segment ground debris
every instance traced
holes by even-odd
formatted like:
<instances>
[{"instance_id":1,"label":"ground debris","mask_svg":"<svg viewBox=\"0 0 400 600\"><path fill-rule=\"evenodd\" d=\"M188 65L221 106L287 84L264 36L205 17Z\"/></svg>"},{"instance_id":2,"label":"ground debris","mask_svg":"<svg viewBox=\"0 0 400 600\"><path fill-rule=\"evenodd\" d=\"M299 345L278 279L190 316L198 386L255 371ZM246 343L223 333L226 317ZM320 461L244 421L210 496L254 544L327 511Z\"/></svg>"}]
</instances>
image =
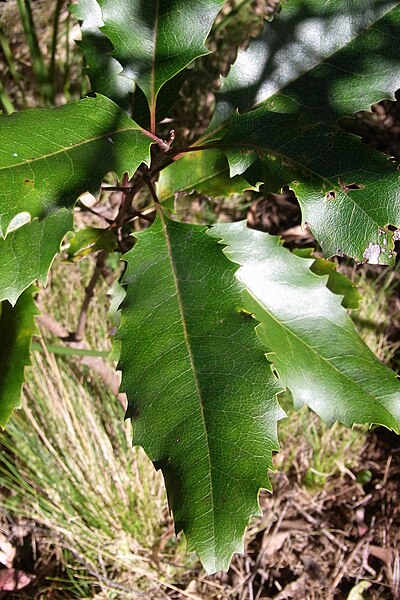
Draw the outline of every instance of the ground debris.
<instances>
[{"instance_id":1,"label":"ground debris","mask_svg":"<svg viewBox=\"0 0 400 600\"><path fill-rule=\"evenodd\" d=\"M261 493L263 517L253 523L249 530L246 554L235 556L228 574L217 574L210 577L199 575L197 586L197 597L205 599L259 600L263 599L284 600L336 600L347 599L351 591L362 582L370 600L400 598L399 565L400 520L400 453L397 436L380 428L369 435L359 458L359 472L369 471L373 474L369 482L361 484L353 474L344 473L329 480L321 490L308 490L299 480L299 466L292 474L274 473L273 478L274 494ZM172 598L183 600L184 595L170 594Z\"/></svg>"}]
</instances>

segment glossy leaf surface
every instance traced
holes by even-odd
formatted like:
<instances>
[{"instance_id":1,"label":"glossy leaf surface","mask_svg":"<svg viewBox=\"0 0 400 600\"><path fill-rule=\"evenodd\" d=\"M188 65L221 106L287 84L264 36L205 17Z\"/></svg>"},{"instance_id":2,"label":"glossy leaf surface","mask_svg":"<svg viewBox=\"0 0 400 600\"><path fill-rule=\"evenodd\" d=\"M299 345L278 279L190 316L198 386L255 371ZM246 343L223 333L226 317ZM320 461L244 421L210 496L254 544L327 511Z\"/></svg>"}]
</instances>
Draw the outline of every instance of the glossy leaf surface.
<instances>
[{"instance_id":1,"label":"glossy leaf surface","mask_svg":"<svg viewBox=\"0 0 400 600\"><path fill-rule=\"evenodd\" d=\"M137 123L146 128L150 128L150 116L149 107L146 97L142 91L132 80L124 75L122 65L112 56L113 44L100 29L104 26L101 9L97 0L80 0L78 4L69 5L70 10L80 22L82 40L76 41L85 57L88 66L87 73L90 80L92 90L108 97L125 110ZM173 105L179 98L179 93L185 77L185 72L180 72L170 80L164 86L162 95L158 98L156 120L160 121L167 116Z\"/></svg>"},{"instance_id":2,"label":"glossy leaf surface","mask_svg":"<svg viewBox=\"0 0 400 600\"><path fill-rule=\"evenodd\" d=\"M111 170L121 177L125 170L132 175L140 164L149 161L149 149L152 141L135 122L130 119L123 110L105 97L99 96L95 98L88 98L54 109L34 109L0 118L0 233L4 236L11 221L18 213L27 212L33 217L43 218L61 206L72 207L80 193L87 191L96 192L105 174Z\"/></svg>"},{"instance_id":3,"label":"glossy leaf surface","mask_svg":"<svg viewBox=\"0 0 400 600\"><path fill-rule=\"evenodd\" d=\"M0 233L4 239L0 239L0 298L8 298L13 304L21 292L36 279L44 282L54 257L66 232L71 229L72 219L63 208L72 208L80 194L86 191L96 192L104 176L110 171L115 171L120 178L125 171L132 174L141 163L149 161L151 140L136 123L131 120L122 109L106 98L98 96L53 109L35 109L0 118Z\"/></svg>"},{"instance_id":4,"label":"glossy leaf surface","mask_svg":"<svg viewBox=\"0 0 400 600\"><path fill-rule=\"evenodd\" d=\"M24 376L25 367L31 363L29 358L32 336L36 330L34 317L38 312L32 297L33 292L31 289L24 292L19 299L15 307L12 307L6 300L0 304L0 421L0 427L4 427L13 410L20 406L20 399Z\"/></svg>"},{"instance_id":5,"label":"glossy leaf surface","mask_svg":"<svg viewBox=\"0 0 400 600\"><path fill-rule=\"evenodd\" d=\"M267 109L282 113L298 113L307 119L334 123L339 116L350 115L359 110L369 110L372 104L386 98L394 99L393 93L400 87L400 66L397 58L400 41L400 4L396 0L337 0L330 2L323 0L291 0L283 5L282 10L271 23L266 23L263 34L251 43L247 49L240 52L217 97L217 107L213 128L222 123L238 108L242 112L253 108L262 102Z\"/></svg>"},{"instance_id":6,"label":"glossy leaf surface","mask_svg":"<svg viewBox=\"0 0 400 600\"><path fill-rule=\"evenodd\" d=\"M249 48L241 52L217 96L216 112L209 130L201 139L201 143L222 138L221 146L229 160L232 175L243 174L250 166L258 181L264 181L265 192L275 192L277 183L292 186L301 205L303 222L308 224L327 256L347 254L358 261L376 264L394 264L393 236L387 225L400 226L399 172L389 160L337 128L337 118L361 109L368 109L372 103L384 98L393 98L393 93L400 85L400 67L396 59L400 36L400 2L388 0L337 0L333 2L294 0L285 4L272 23L266 23L263 35L250 43Z\"/></svg>"},{"instance_id":7,"label":"glossy leaf surface","mask_svg":"<svg viewBox=\"0 0 400 600\"><path fill-rule=\"evenodd\" d=\"M125 77L134 81L143 91L148 101L151 112L155 112L156 98L163 85L198 57L208 53L204 43L214 20L223 4L223 0L193 0L189 3L185 0L98 0L102 10L102 17L105 24L102 30L112 43L114 48L113 55L123 67L123 73Z\"/></svg>"},{"instance_id":8,"label":"glossy leaf surface","mask_svg":"<svg viewBox=\"0 0 400 600\"><path fill-rule=\"evenodd\" d=\"M261 340L269 351L267 357L272 361L282 383L291 390L296 408L306 404L329 423L339 421L349 426L355 423L377 423L400 431L400 382L392 371L380 363L357 334L354 324L342 306L340 296L331 293L326 287L327 277L319 277L310 271L313 261L296 256L283 247L278 237L248 229L245 222L232 224L219 224L210 229L210 234L227 246L223 251L229 259L240 266L237 272L237 278L246 288L246 307L260 323L256 330Z\"/></svg>"},{"instance_id":9,"label":"glossy leaf surface","mask_svg":"<svg viewBox=\"0 0 400 600\"><path fill-rule=\"evenodd\" d=\"M283 165L282 174L288 177L287 183L293 188L301 205L303 221L308 223L327 256L344 253L361 262L374 262L368 253L371 246L377 246L376 262L380 264L393 264L393 234L386 229L388 224L398 227L400 223L400 173L387 157L363 144L357 137L324 125L301 124L296 116L278 115L261 108L242 115L236 115L222 141L222 145L256 149L263 164L262 152L266 154L267 163L271 153Z\"/></svg>"},{"instance_id":10,"label":"glossy leaf surface","mask_svg":"<svg viewBox=\"0 0 400 600\"><path fill-rule=\"evenodd\" d=\"M274 397L279 388L254 331L254 319L240 311L242 306L241 287L235 276L235 267L224 257L218 244L206 234L206 227L176 223L160 213L152 226L140 234L137 245L125 257L128 267L125 279L127 294L122 306L120 327L118 337L122 343L119 367L123 373L122 390L127 393L129 402L127 414L134 422L134 443L142 445L156 467L162 469L177 531L184 530L190 550L196 551L208 572L227 568L233 552L242 550L244 529L250 516L259 511L257 499L259 488L269 486L267 473L271 463L271 452L277 449L276 422L283 415Z\"/></svg>"}]
</instances>

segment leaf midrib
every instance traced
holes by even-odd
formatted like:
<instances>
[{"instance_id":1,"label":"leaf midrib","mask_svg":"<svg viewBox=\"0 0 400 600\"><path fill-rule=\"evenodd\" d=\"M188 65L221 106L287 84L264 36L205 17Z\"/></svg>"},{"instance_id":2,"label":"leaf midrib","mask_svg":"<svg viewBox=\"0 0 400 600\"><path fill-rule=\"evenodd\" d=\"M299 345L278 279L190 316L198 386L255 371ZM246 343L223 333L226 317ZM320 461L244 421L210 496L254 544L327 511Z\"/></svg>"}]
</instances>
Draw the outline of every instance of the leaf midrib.
<instances>
[{"instance_id":1,"label":"leaf midrib","mask_svg":"<svg viewBox=\"0 0 400 600\"><path fill-rule=\"evenodd\" d=\"M189 360L199 402L200 410L203 423L206 442L209 473L212 521L213 532L211 532L215 550L216 544L215 521L215 514L211 459L209 439L207 429L200 383L197 376L194 357L187 328L186 319L179 283L176 267L173 255L172 247L168 232L167 226L164 214L160 207L159 213L166 242L168 255L170 263L176 291L176 296L180 313L183 332Z\"/></svg>"},{"instance_id":2,"label":"leaf midrib","mask_svg":"<svg viewBox=\"0 0 400 600\"><path fill-rule=\"evenodd\" d=\"M156 8L154 21L153 44L153 49L151 71L151 109L152 120L155 119L153 124L155 129L156 111L156 104L155 81L156 59L157 48L159 12L160 4L159 0L156 0ZM152 133L156 133L153 130Z\"/></svg>"},{"instance_id":3,"label":"leaf midrib","mask_svg":"<svg viewBox=\"0 0 400 600\"><path fill-rule=\"evenodd\" d=\"M77 148L108 137L129 131L134 132L140 132L146 135L145 131L139 128L133 127L125 127L127 128L120 129L113 131L108 132L99 136L94 137L90 138L55 151L41 156L4 166L0 166L0 170L12 169L21 166L50 158L64 153L67 154Z\"/></svg>"},{"instance_id":4,"label":"leaf midrib","mask_svg":"<svg viewBox=\"0 0 400 600\"><path fill-rule=\"evenodd\" d=\"M331 369L339 374L339 376L351 382L351 384L356 386L364 392L374 403L378 403L381 408L388 414L391 419L394 419L387 408L376 398L364 389L360 384L355 381L347 374L341 371L326 358L315 349L304 341L283 322L276 317L274 315L271 311L266 308L264 304L252 290L248 286L248 284L243 281L247 291L267 315L280 327L286 331L289 335L294 337L299 343L313 353L317 358L317 360L327 364ZM255 328L264 326L262 321L259 321L259 325ZM272 349L271 348L271 353L277 354Z\"/></svg>"}]
</instances>

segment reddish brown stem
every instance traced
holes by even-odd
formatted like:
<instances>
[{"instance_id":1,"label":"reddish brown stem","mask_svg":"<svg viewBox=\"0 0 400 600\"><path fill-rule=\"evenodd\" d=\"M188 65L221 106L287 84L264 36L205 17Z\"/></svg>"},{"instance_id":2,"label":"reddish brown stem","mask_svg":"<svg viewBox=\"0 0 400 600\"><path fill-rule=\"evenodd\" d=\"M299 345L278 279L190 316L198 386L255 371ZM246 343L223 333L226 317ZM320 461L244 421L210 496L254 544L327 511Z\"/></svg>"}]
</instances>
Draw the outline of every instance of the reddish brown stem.
<instances>
[{"instance_id":1,"label":"reddish brown stem","mask_svg":"<svg viewBox=\"0 0 400 600\"><path fill-rule=\"evenodd\" d=\"M153 200L156 206L160 206L160 202L157 195L154 185L150 178L145 178L145 180L147 187L148 187Z\"/></svg>"}]
</instances>

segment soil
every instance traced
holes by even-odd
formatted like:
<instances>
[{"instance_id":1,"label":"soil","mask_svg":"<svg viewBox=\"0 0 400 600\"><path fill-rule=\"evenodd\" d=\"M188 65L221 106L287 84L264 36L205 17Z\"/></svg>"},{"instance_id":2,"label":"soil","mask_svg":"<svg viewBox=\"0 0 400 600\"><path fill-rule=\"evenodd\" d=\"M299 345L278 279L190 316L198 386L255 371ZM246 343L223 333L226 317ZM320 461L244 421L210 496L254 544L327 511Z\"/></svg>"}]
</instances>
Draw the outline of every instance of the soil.
<instances>
[{"instance_id":1,"label":"soil","mask_svg":"<svg viewBox=\"0 0 400 600\"><path fill-rule=\"evenodd\" d=\"M303 470L301 457L297 456L289 474L277 473L273 476L274 495L263 493L261 500L264 515L250 530L254 535L248 542L246 555L235 557L228 573L195 579L194 572L185 589L201 598L248 600L268 599L281 600L298 600L313 599L336 600L348 598L350 591L362 582L370 600L400 598L400 446L398 436L379 427L368 436L359 458L358 470L328 481L321 491L313 492L305 487L303 481L306 474ZM177 593L170 593L171 598L183 600L184 596Z\"/></svg>"}]
</instances>

